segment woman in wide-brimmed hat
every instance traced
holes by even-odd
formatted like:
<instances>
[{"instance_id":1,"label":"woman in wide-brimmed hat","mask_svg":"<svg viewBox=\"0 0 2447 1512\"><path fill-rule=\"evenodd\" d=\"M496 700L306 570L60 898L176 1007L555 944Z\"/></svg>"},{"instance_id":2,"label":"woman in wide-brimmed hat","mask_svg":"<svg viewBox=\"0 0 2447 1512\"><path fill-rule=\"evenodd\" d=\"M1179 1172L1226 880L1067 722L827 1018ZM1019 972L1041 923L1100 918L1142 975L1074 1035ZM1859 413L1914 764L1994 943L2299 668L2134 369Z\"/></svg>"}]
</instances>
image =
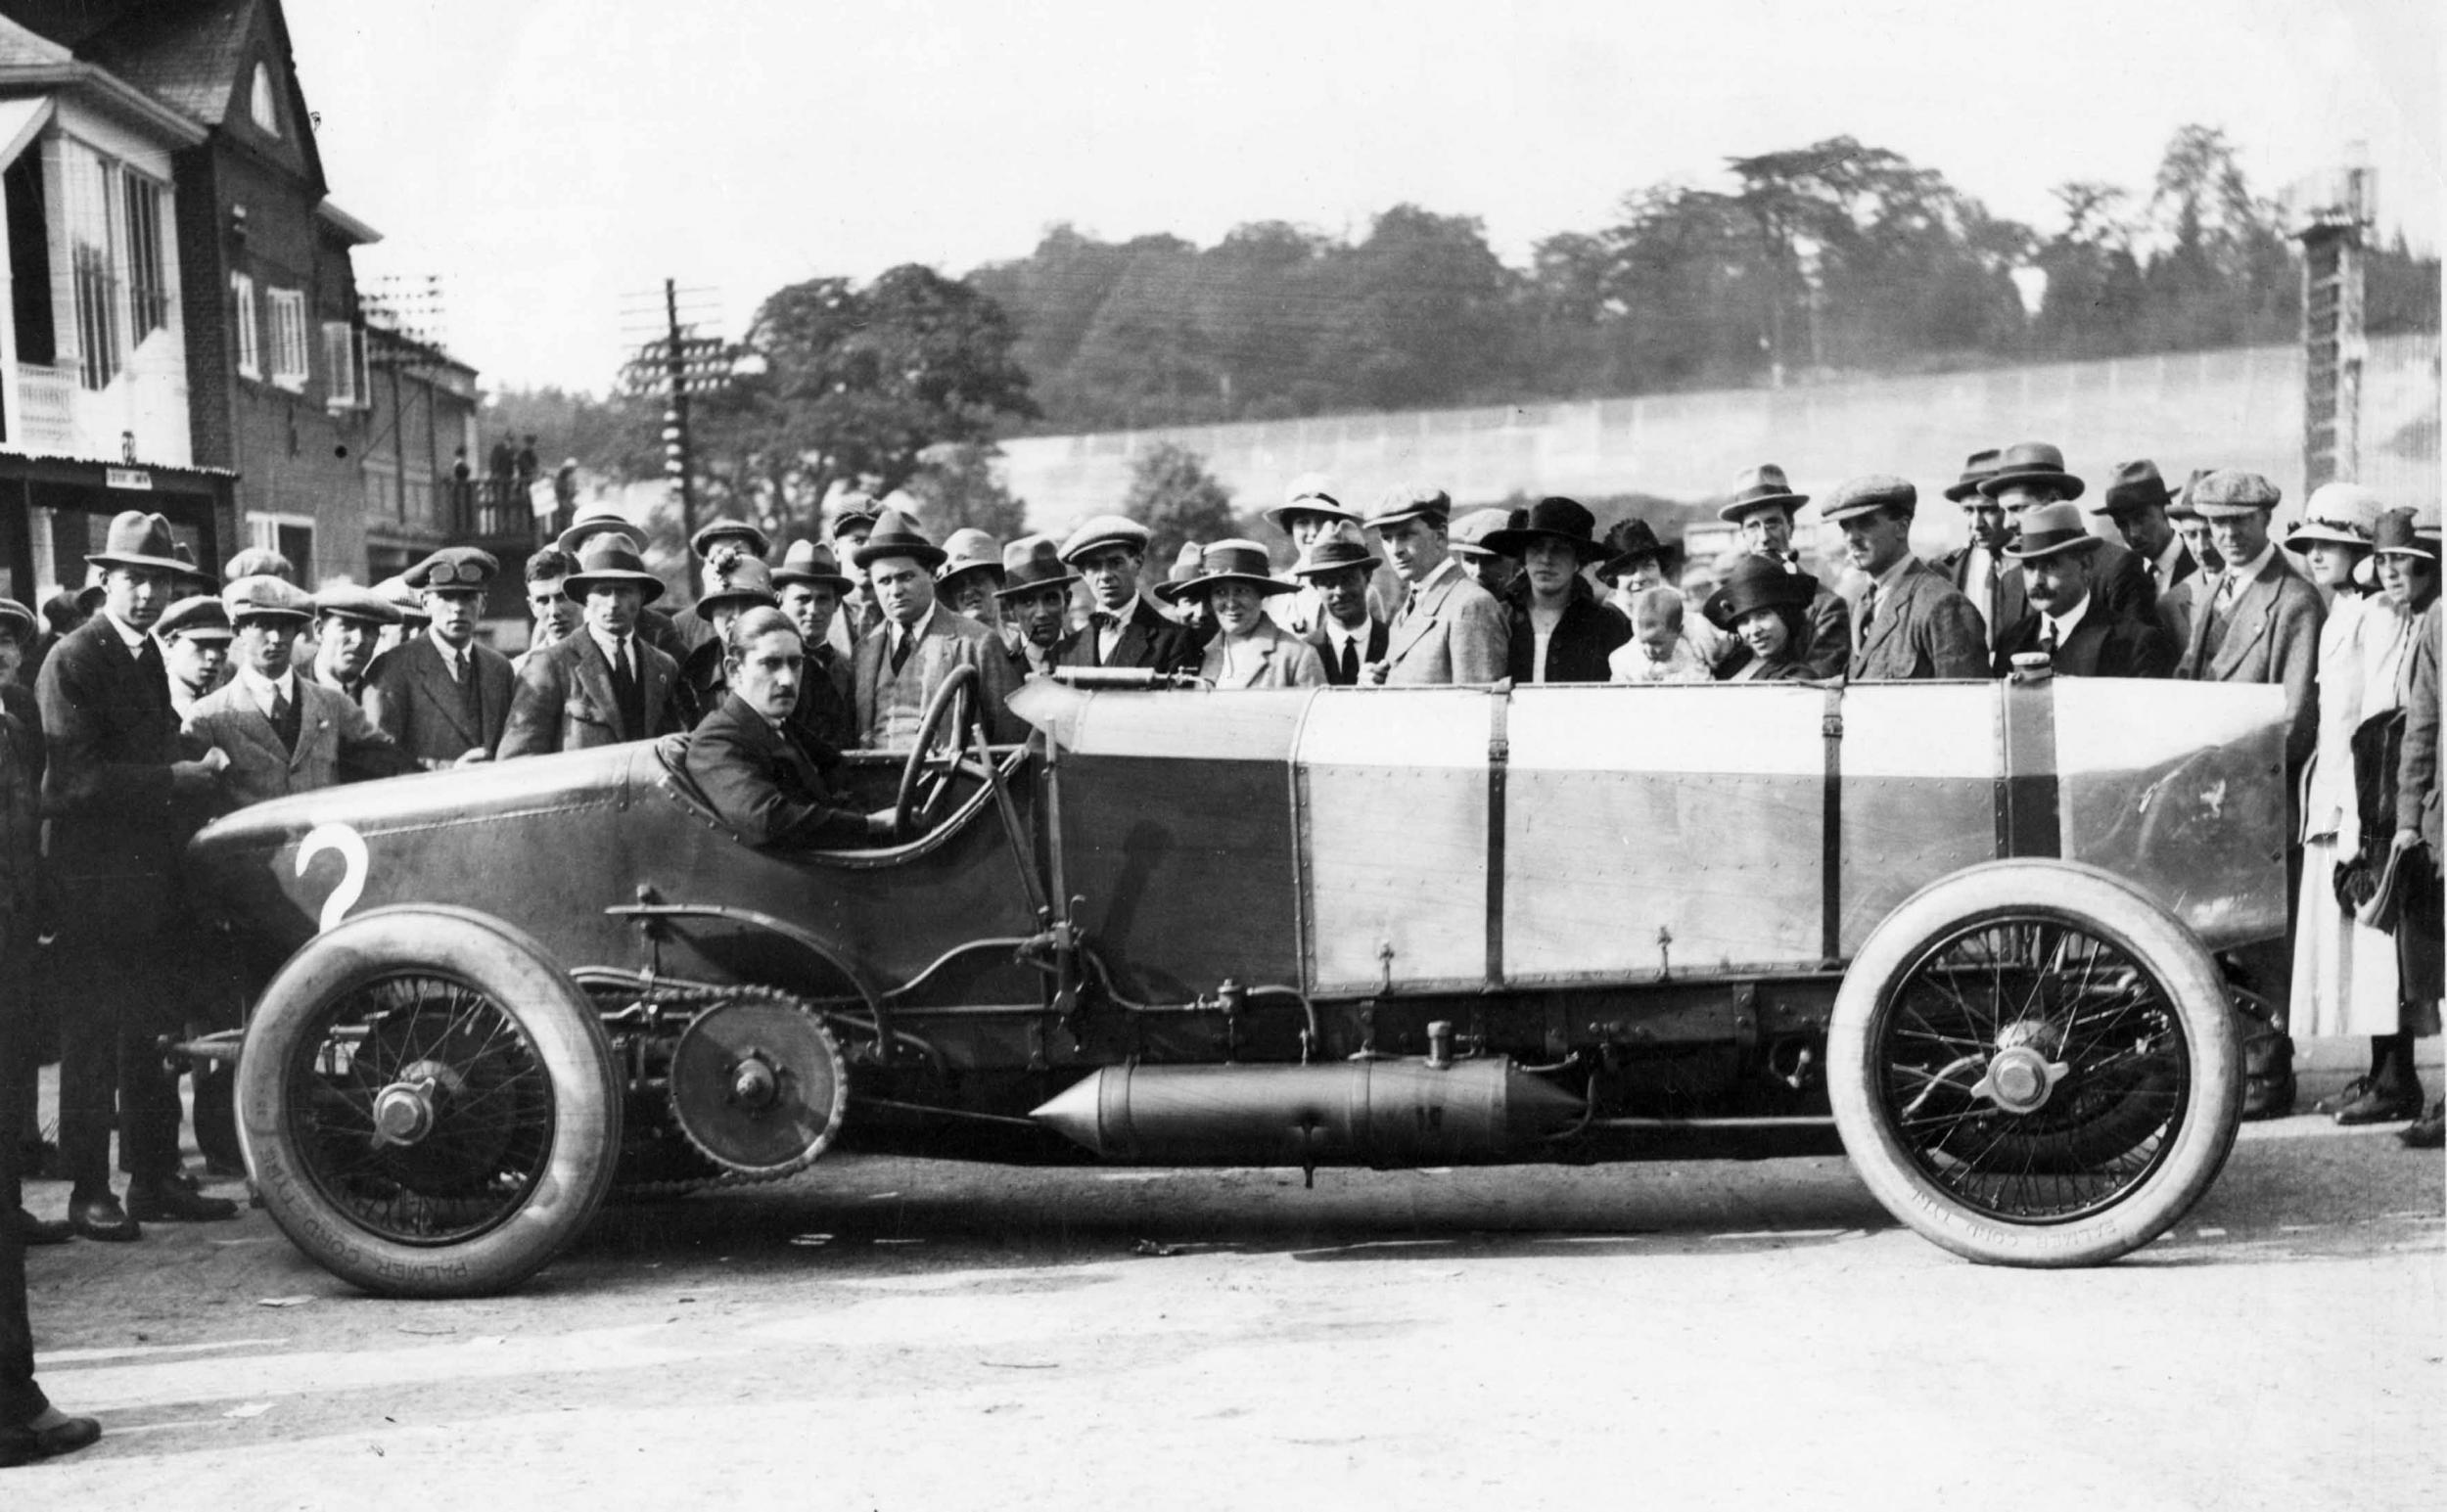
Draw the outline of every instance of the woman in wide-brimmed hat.
<instances>
[{"instance_id":1,"label":"woman in wide-brimmed hat","mask_svg":"<svg viewBox=\"0 0 2447 1512\"><path fill-rule=\"evenodd\" d=\"M1240 689L1325 686L1328 680L1316 648L1274 623L1264 608L1267 598L1295 591L1297 585L1273 576L1265 548L1246 539L1226 539L1204 546L1199 574L1176 586L1176 600L1203 604L1217 626L1214 638L1207 644L1197 675L1219 689Z\"/></svg>"},{"instance_id":2,"label":"woman in wide-brimmed hat","mask_svg":"<svg viewBox=\"0 0 2447 1512\"><path fill-rule=\"evenodd\" d=\"M1719 628L1738 638L1751 655L1724 679L1731 681L1806 680L1814 674L1804 659L1810 645L1809 609L1820 585L1811 574L1790 570L1773 558L1746 554L1733 563L1723 583L1705 605L1705 617Z\"/></svg>"},{"instance_id":3,"label":"woman in wide-brimmed hat","mask_svg":"<svg viewBox=\"0 0 2447 1512\"><path fill-rule=\"evenodd\" d=\"M1607 681L1611 674L1607 658L1632 636L1628 619L1585 590L1578 573L1586 567L1607 559L1609 550L1594 539L1594 517L1577 501L1558 496L1542 499L1527 510L1520 525L1486 535L1486 547L1521 561L1526 591L1511 607L1506 674L1517 684Z\"/></svg>"}]
</instances>

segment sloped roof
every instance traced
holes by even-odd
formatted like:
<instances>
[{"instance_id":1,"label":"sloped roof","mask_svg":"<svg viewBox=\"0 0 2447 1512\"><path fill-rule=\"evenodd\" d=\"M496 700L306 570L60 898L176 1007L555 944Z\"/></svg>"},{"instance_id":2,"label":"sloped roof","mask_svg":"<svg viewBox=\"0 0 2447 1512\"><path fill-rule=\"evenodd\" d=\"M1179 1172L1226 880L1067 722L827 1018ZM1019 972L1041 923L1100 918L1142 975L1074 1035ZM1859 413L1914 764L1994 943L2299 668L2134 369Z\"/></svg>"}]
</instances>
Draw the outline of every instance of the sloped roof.
<instances>
[{"instance_id":1,"label":"sloped roof","mask_svg":"<svg viewBox=\"0 0 2447 1512\"><path fill-rule=\"evenodd\" d=\"M55 66L72 61L69 50L41 36L4 16L0 16L0 68Z\"/></svg>"},{"instance_id":2,"label":"sloped roof","mask_svg":"<svg viewBox=\"0 0 2447 1512\"><path fill-rule=\"evenodd\" d=\"M245 67L258 0L203 0L199 3L157 4L135 8L88 39L78 50L81 56L211 127L222 124Z\"/></svg>"}]
</instances>

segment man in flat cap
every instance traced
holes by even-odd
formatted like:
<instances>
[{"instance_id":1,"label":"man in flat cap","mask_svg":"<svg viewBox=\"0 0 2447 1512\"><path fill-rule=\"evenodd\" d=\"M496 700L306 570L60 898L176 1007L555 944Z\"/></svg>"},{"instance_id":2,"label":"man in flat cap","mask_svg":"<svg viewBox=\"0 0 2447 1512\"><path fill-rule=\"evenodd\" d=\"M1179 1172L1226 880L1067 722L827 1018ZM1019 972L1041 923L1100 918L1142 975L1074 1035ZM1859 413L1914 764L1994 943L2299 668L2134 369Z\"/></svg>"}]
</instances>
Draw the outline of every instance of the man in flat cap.
<instances>
[{"instance_id":1,"label":"man in flat cap","mask_svg":"<svg viewBox=\"0 0 2447 1512\"><path fill-rule=\"evenodd\" d=\"M343 580L326 583L313 597L316 636L315 654L306 673L310 680L361 705L384 628L400 622L399 610L371 589Z\"/></svg>"},{"instance_id":2,"label":"man in flat cap","mask_svg":"<svg viewBox=\"0 0 2447 1512\"><path fill-rule=\"evenodd\" d=\"M1998 674L2011 674L2016 654L2044 654L2057 674L2120 677L2165 677L2173 673L2177 648L2154 620L2109 614L2094 595L2093 580L2097 554L2105 542L2090 532L2076 506L2056 502L2025 511L2017 539L2008 550L2019 567L2033 611L1998 654Z\"/></svg>"},{"instance_id":3,"label":"man in flat cap","mask_svg":"<svg viewBox=\"0 0 2447 1512\"><path fill-rule=\"evenodd\" d=\"M471 546L439 549L404 574L429 619L425 631L380 657L368 672L362 703L372 720L420 765L430 770L492 758L507 726L516 679L507 658L476 641L475 630L487 586L499 570L497 560Z\"/></svg>"},{"instance_id":4,"label":"man in flat cap","mask_svg":"<svg viewBox=\"0 0 2447 1512\"><path fill-rule=\"evenodd\" d=\"M1305 636L1321 660L1330 686L1356 686L1362 681L1365 668L1385 662L1389 644L1389 626L1370 612L1368 581L1380 563L1362 544L1337 536L1315 539L1289 573L1314 590L1324 612Z\"/></svg>"},{"instance_id":5,"label":"man in flat cap","mask_svg":"<svg viewBox=\"0 0 2447 1512\"><path fill-rule=\"evenodd\" d=\"M664 592L663 584L623 539L598 537L580 557L577 571L565 579L565 590L582 604L582 630L531 659L519 673L498 754L503 758L588 749L655 738L678 729L673 694L678 666L668 654L644 642L640 627L643 608Z\"/></svg>"},{"instance_id":6,"label":"man in flat cap","mask_svg":"<svg viewBox=\"0 0 2447 1512\"><path fill-rule=\"evenodd\" d=\"M225 756L186 757L160 647L150 633L168 602L171 577L181 570L165 518L129 511L112 521L104 549L87 559L104 570L102 610L61 643L43 666L37 694L48 748L43 796L51 829L49 858L60 922L54 948L60 981L76 983L79 1001L62 1004L61 1147L71 1184L69 1219L77 1233L99 1240L135 1240L143 1220L192 1221L233 1217L234 1204L197 1195L182 1180L176 1085L155 1045L160 1034L177 1031L184 929L177 880L179 850L208 811ZM111 1140L115 1116L124 1163L132 1173L124 1209L111 1188Z\"/></svg>"},{"instance_id":7,"label":"man in flat cap","mask_svg":"<svg viewBox=\"0 0 2447 1512\"><path fill-rule=\"evenodd\" d=\"M2159 620L2180 652L2190 644L2192 619L2216 588L2225 564L2212 539L2207 521L2192 506L2190 494L2211 470L2194 469L2184 487L2175 492L2165 510L2167 521L2195 566L2194 571L2160 594Z\"/></svg>"},{"instance_id":8,"label":"man in flat cap","mask_svg":"<svg viewBox=\"0 0 2447 1512\"><path fill-rule=\"evenodd\" d=\"M230 647L235 634L218 595L196 595L178 600L163 611L152 633L162 648L172 710L183 720L197 703L228 681Z\"/></svg>"},{"instance_id":9,"label":"man in flat cap","mask_svg":"<svg viewBox=\"0 0 2447 1512\"><path fill-rule=\"evenodd\" d=\"M1061 664L1076 633L1069 622L1073 588L1082 579L1061 559L1057 545L1049 536L1036 535L1014 541L1004 549L1004 584L998 591L1008 652L1016 678L1050 674Z\"/></svg>"},{"instance_id":10,"label":"man in flat cap","mask_svg":"<svg viewBox=\"0 0 2447 1512\"><path fill-rule=\"evenodd\" d=\"M1386 659L1369 669L1370 681L1398 685L1488 684L1504 677L1510 643L1505 607L1465 575L1449 554L1450 497L1442 488L1413 483L1389 490L1367 522L1384 547L1407 592L1389 626Z\"/></svg>"},{"instance_id":11,"label":"man in flat cap","mask_svg":"<svg viewBox=\"0 0 2447 1512\"><path fill-rule=\"evenodd\" d=\"M733 565L744 559L763 560L771 548L768 536L753 523L737 520L717 520L698 529L689 541L691 552L700 564L705 587L709 593L728 583ZM684 667L690 655L709 644L719 646L719 633L694 607L682 609L670 616L674 630L684 650L674 655Z\"/></svg>"},{"instance_id":12,"label":"man in flat cap","mask_svg":"<svg viewBox=\"0 0 2447 1512\"><path fill-rule=\"evenodd\" d=\"M1769 558L1795 573L1801 571L1797 552L1792 547L1794 515L1810 498L1792 489L1780 465L1763 464L1738 474L1728 501L1719 510L1720 519L1735 526L1745 552ZM1844 599L1823 585L1814 593L1808 612L1810 641L1797 655L1817 678L1841 677L1851 651L1850 624ZM1719 677L1729 676L1749 660L1750 652L1738 637L1727 637L1714 669Z\"/></svg>"},{"instance_id":13,"label":"man in flat cap","mask_svg":"<svg viewBox=\"0 0 2447 1512\"><path fill-rule=\"evenodd\" d=\"M1006 706L1019 681L995 632L937 603L933 573L944 556L904 515L887 510L854 559L865 575L885 619L859 643L854 662L854 701L863 748L908 752L916 743L920 723L937 689L960 666L975 667L981 715L990 740L998 744L1023 739L1023 730Z\"/></svg>"},{"instance_id":14,"label":"man in flat cap","mask_svg":"<svg viewBox=\"0 0 2447 1512\"><path fill-rule=\"evenodd\" d=\"M1909 481L1888 475L1870 475L1841 483L1822 505L1822 517L1841 529L1848 557L1865 580L1847 602L1855 645L1847 669L1851 680L1986 679L1992 672L1983 624L1969 600L1910 551L1909 537L1917 492Z\"/></svg>"},{"instance_id":15,"label":"man in flat cap","mask_svg":"<svg viewBox=\"0 0 2447 1512\"><path fill-rule=\"evenodd\" d=\"M2022 512L2046 503L2077 501L2086 489L2084 480L2067 472L2059 448L2045 442L2020 442L2007 448L1999 455L1993 474L1978 483L1979 491L2005 509L2009 522L2017 522ZM2095 594L2101 608L2118 618L2155 619L2158 588L2137 552L2108 541L2093 559Z\"/></svg>"},{"instance_id":16,"label":"man in flat cap","mask_svg":"<svg viewBox=\"0 0 2447 1512\"><path fill-rule=\"evenodd\" d=\"M1992 652L2002 655L2006 641L2029 619L2030 611L2023 580L2008 551L2013 539L2012 521L2004 505L1980 490L1980 485L1995 476L2001 451L1995 447L1969 453L1958 480L1944 490L1945 497L1960 506L1968 530L1969 541L1935 564L1981 616Z\"/></svg>"},{"instance_id":17,"label":"man in flat cap","mask_svg":"<svg viewBox=\"0 0 2447 1512\"><path fill-rule=\"evenodd\" d=\"M300 676L292 664L297 634L313 617L314 600L280 578L264 574L233 580L220 595L235 634L236 676L197 703L185 719L184 732L195 746L219 750L228 758L219 783L230 807L237 807L343 782L404 774L417 764L346 695Z\"/></svg>"},{"instance_id":18,"label":"man in flat cap","mask_svg":"<svg viewBox=\"0 0 2447 1512\"><path fill-rule=\"evenodd\" d=\"M1090 606L1088 622L1065 655L1066 665L1144 667L1164 674L1194 670L1202 659L1191 633L1149 603L1139 588L1150 534L1142 526L1120 516L1104 515L1085 520L1063 543L1059 556L1086 581Z\"/></svg>"},{"instance_id":19,"label":"man in flat cap","mask_svg":"<svg viewBox=\"0 0 2447 1512\"><path fill-rule=\"evenodd\" d=\"M1484 545L1488 535L1522 525L1525 511L1484 507L1450 523L1448 537L1449 551L1464 574L1490 595L1509 603L1522 573L1521 563Z\"/></svg>"},{"instance_id":20,"label":"man in flat cap","mask_svg":"<svg viewBox=\"0 0 2447 1512\"><path fill-rule=\"evenodd\" d=\"M853 656L835 647L833 638L843 604L854 585L840 571L832 549L818 541L801 539L790 544L771 575L781 608L800 631L806 663L792 726L822 747L836 751L850 750L857 742Z\"/></svg>"}]
</instances>

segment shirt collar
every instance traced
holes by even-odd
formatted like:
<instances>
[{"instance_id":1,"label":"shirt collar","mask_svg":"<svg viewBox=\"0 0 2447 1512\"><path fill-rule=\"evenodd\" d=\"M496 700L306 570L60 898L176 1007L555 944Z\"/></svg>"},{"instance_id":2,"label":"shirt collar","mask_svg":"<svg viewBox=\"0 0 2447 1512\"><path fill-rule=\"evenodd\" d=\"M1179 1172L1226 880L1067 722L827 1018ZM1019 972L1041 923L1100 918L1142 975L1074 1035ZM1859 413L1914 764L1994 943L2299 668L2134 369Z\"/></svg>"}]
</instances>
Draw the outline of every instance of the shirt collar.
<instances>
[{"instance_id":1,"label":"shirt collar","mask_svg":"<svg viewBox=\"0 0 2447 1512\"><path fill-rule=\"evenodd\" d=\"M1096 613L1111 615L1115 626L1126 625L1133 621L1138 613L1141 597L1139 593L1133 592L1132 596L1123 605L1113 610L1107 611L1099 609Z\"/></svg>"},{"instance_id":2,"label":"shirt collar","mask_svg":"<svg viewBox=\"0 0 2447 1512\"><path fill-rule=\"evenodd\" d=\"M446 663L462 656L472 657L473 640L467 648L453 647L440 636L436 628L429 624L425 634Z\"/></svg>"},{"instance_id":3,"label":"shirt collar","mask_svg":"<svg viewBox=\"0 0 2447 1512\"><path fill-rule=\"evenodd\" d=\"M1423 593L1449 576L1459 577L1461 570L1457 564L1449 556L1413 586L1410 592Z\"/></svg>"},{"instance_id":4,"label":"shirt collar","mask_svg":"<svg viewBox=\"0 0 2447 1512\"><path fill-rule=\"evenodd\" d=\"M131 653L140 653L147 638L146 632L135 630L113 612L105 608L98 613L109 623Z\"/></svg>"},{"instance_id":5,"label":"shirt collar","mask_svg":"<svg viewBox=\"0 0 2447 1512\"><path fill-rule=\"evenodd\" d=\"M2061 646L2083 620L2095 596L2095 592L2085 593L2081 602L2064 615L2046 614L2045 618L2055 627L2057 645Z\"/></svg>"},{"instance_id":6,"label":"shirt collar","mask_svg":"<svg viewBox=\"0 0 2447 1512\"><path fill-rule=\"evenodd\" d=\"M930 605L924 615L916 621L906 627L905 631L900 631L898 620L888 620L898 633L902 633L912 640L923 637L941 610L941 605L939 601Z\"/></svg>"},{"instance_id":7,"label":"shirt collar","mask_svg":"<svg viewBox=\"0 0 2447 1512\"><path fill-rule=\"evenodd\" d=\"M267 678L252 667L242 665L238 668L237 677L258 709L268 716L272 712L275 697L285 698L294 706L297 701L297 677L294 665L278 679Z\"/></svg>"},{"instance_id":8,"label":"shirt collar","mask_svg":"<svg viewBox=\"0 0 2447 1512\"><path fill-rule=\"evenodd\" d=\"M2161 586L2172 586L2187 549L2181 537L2174 536L2156 560Z\"/></svg>"},{"instance_id":9,"label":"shirt collar","mask_svg":"<svg viewBox=\"0 0 2447 1512\"><path fill-rule=\"evenodd\" d=\"M623 637L619 637L601 629L590 621L585 626L586 632L603 654L607 662L613 661L621 649L621 643ZM625 639L634 640L633 630Z\"/></svg>"},{"instance_id":10,"label":"shirt collar","mask_svg":"<svg viewBox=\"0 0 2447 1512\"><path fill-rule=\"evenodd\" d=\"M1881 598L1890 593L1916 563L1915 555L1907 550L1887 570L1876 576L1874 581Z\"/></svg>"},{"instance_id":11,"label":"shirt collar","mask_svg":"<svg viewBox=\"0 0 2447 1512\"><path fill-rule=\"evenodd\" d=\"M2255 579L2265 568L2278 549L2273 535L2260 553L2248 562L2239 565L2230 562L2225 571L2225 575L2232 578L2238 585L2238 589Z\"/></svg>"}]
</instances>

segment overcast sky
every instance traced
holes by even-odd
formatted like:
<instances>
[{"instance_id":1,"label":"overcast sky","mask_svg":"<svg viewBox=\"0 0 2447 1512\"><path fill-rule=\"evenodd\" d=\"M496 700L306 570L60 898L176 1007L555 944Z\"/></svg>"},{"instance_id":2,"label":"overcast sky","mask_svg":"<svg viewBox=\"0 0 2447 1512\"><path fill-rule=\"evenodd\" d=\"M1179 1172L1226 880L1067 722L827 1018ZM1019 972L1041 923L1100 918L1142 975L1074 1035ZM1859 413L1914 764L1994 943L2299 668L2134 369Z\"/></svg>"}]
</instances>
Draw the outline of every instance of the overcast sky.
<instances>
[{"instance_id":1,"label":"overcast sky","mask_svg":"<svg viewBox=\"0 0 2447 1512\"><path fill-rule=\"evenodd\" d=\"M2436 0L1933 0L1471 3L1238 0L1180 20L1164 4L1039 0L1033 4L717 0L693 9L634 0L287 0L298 61L336 201L387 234L358 257L359 276L438 274L445 283L449 344L494 384L605 388L637 322L623 313L675 275L734 334L774 288L820 273L864 277L912 259L953 272L1023 253L1061 220L1109 239L1164 230L1206 243L1242 221L1283 218L1339 235L1400 201L1482 217L1500 252L1518 264L1541 236L1601 225L1626 191L1665 178L1713 183L1724 160L1848 133L1936 168L1997 212L2053 228L2052 185L2082 177L2147 188L2163 145L2187 121L2224 125L2262 193L2335 161L2359 139L2379 170L2382 221L2435 248L2441 211L2441 27Z\"/></svg>"}]
</instances>

